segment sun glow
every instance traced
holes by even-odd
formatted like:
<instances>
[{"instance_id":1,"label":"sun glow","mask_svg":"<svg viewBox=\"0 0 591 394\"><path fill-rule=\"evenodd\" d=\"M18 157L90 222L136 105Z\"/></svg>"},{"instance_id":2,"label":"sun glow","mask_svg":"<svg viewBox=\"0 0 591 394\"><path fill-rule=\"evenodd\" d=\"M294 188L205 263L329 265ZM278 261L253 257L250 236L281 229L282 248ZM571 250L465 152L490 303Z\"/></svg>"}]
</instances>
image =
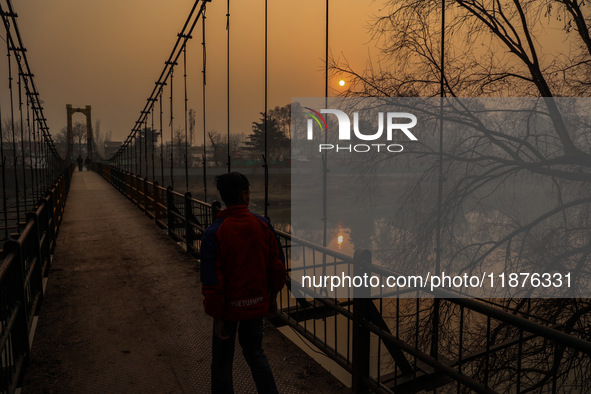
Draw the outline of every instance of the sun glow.
<instances>
[{"instance_id":1,"label":"sun glow","mask_svg":"<svg viewBox=\"0 0 591 394\"><path fill-rule=\"evenodd\" d=\"M339 84L341 87L345 85L345 81L344 80L340 80L339 83Z\"/></svg>"}]
</instances>

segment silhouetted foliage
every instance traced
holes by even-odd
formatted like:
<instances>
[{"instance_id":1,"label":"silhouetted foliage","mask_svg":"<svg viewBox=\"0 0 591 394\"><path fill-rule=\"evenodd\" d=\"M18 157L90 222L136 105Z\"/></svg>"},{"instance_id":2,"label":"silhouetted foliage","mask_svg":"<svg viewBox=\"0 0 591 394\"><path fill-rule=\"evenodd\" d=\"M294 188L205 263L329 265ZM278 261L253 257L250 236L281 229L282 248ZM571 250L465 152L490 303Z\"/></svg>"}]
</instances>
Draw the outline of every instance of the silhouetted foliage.
<instances>
[{"instance_id":1,"label":"silhouetted foliage","mask_svg":"<svg viewBox=\"0 0 591 394\"><path fill-rule=\"evenodd\" d=\"M275 118L268 116L267 123L267 148L270 155L279 155L284 150L289 149L290 145L290 140L280 128L279 123ZM265 130L264 113L261 113L261 117L260 121L252 123L252 133L247 138L247 140L244 144L246 150L250 151L263 153L265 145Z\"/></svg>"}]
</instances>

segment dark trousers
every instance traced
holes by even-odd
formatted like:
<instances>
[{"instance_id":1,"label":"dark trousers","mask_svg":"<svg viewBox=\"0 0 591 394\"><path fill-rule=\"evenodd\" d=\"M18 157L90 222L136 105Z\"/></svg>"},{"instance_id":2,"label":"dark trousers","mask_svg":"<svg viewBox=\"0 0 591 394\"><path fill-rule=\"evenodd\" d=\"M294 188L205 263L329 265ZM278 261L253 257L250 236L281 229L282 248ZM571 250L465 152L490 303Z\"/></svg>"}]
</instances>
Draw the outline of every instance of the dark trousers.
<instances>
[{"instance_id":1,"label":"dark trousers","mask_svg":"<svg viewBox=\"0 0 591 394\"><path fill-rule=\"evenodd\" d=\"M212 393L234 393L233 385L232 372L236 333L238 332L238 339L242 348L242 352L249 366L257 388L258 393L278 393L274 378L267 358L262 349L263 325L263 317L257 319L238 321L240 322L224 322L224 332L229 338L225 340L218 339L214 332L212 344L212 363L211 367Z\"/></svg>"}]
</instances>

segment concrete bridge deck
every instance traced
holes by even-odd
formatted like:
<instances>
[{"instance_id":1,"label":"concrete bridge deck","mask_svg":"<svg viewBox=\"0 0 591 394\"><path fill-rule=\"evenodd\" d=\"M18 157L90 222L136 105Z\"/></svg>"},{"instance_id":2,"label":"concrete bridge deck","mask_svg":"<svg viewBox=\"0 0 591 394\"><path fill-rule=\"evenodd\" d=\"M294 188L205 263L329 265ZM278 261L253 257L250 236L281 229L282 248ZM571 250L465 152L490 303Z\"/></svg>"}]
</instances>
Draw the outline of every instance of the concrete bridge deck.
<instances>
[{"instance_id":1,"label":"concrete bridge deck","mask_svg":"<svg viewBox=\"0 0 591 394\"><path fill-rule=\"evenodd\" d=\"M196 262L174 244L170 238L97 174L92 172L74 172L71 188L33 344L31 365L26 370L22 393L205 393L209 392L210 348L212 319L203 312L201 292ZM266 325L264 345L281 393L333 392L347 391L338 381L270 325ZM248 368L236 344L234 383L236 393L251 393L256 391Z\"/></svg>"}]
</instances>

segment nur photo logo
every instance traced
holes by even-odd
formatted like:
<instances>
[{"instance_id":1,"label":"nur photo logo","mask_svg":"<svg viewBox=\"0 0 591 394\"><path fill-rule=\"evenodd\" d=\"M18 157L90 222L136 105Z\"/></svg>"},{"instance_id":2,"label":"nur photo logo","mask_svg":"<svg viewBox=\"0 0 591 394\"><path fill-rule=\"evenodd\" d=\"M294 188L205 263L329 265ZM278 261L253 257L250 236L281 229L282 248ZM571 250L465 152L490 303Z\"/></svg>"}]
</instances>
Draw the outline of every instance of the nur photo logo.
<instances>
[{"instance_id":1,"label":"nur photo logo","mask_svg":"<svg viewBox=\"0 0 591 394\"><path fill-rule=\"evenodd\" d=\"M359 112L353 112L353 123L348 114L341 110L333 109L321 109L317 111L309 107L302 107L311 112L304 112L310 117L307 121L307 132L306 137L309 141L314 139L314 124L317 124L320 131L328 134L328 124L325 118L322 114L330 114L336 117L338 125L338 141L348 142L352 140L369 141L385 141L388 143L364 143L356 144L338 143L334 144L322 143L318 145L319 152L328 151L366 153L371 151L397 153L402 152L404 148L400 143L390 143L396 134L402 132L403 135L411 141L418 141L417 137L409 130L417 125L417 119L415 115L405 112L378 112L377 117L377 131L371 130L360 130ZM385 139L382 137L385 133Z\"/></svg>"}]
</instances>

